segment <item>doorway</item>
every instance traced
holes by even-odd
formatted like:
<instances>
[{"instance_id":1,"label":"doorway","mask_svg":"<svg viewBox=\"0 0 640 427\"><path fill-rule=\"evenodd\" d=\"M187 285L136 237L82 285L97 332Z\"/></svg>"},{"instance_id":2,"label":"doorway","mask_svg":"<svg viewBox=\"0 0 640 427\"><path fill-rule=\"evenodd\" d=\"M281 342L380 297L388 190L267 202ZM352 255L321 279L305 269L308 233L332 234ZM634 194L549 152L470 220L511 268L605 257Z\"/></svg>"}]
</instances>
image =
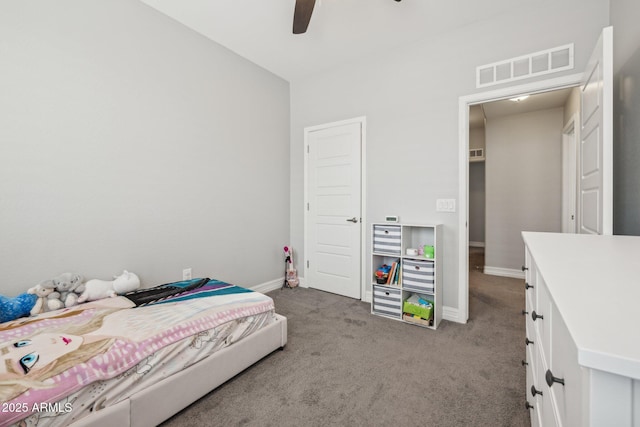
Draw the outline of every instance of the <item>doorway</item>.
<instances>
[{"instance_id":1,"label":"doorway","mask_svg":"<svg viewBox=\"0 0 640 427\"><path fill-rule=\"evenodd\" d=\"M611 235L613 230L613 187L612 183L613 173L613 32L612 27L605 27L602 32L583 73L559 77L462 97L459 100L459 202L460 208L458 242L458 281L458 309L454 316L449 316L450 320L466 323L469 315L468 297L469 293L468 250L468 152L469 146L468 135L469 106L494 100L508 99L528 94L540 93L573 86L580 86L580 96L581 111L578 168L578 192L577 229L582 233L589 233Z\"/></svg>"},{"instance_id":2,"label":"doorway","mask_svg":"<svg viewBox=\"0 0 640 427\"><path fill-rule=\"evenodd\" d=\"M580 93L576 87L555 90L470 106L469 133L469 178L468 190L469 218L468 222L470 269L492 275L516 278L523 278L522 265L523 244L521 238L521 230L535 231L562 232L561 211L563 207L568 211L575 212L575 198L572 207L561 201L565 193L562 183L568 173L573 173L575 186L576 156L574 151L571 160L565 157L567 163L573 161L573 167L564 165L563 156L563 142L569 143L569 138L563 138L566 118L578 115Z\"/></svg>"},{"instance_id":3,"label":"doorway","mask_svg":"<svg viewBox=\"0 0 640 427\"><path fill-rule=\"evenodd\" d=\"M474 105L517 97L526 94L539 93L576 86L581 83L583 74L573 74L511 87L466 96L459 98L459 172L459 199L458 250L458 310L449 310L447 319L466 324L469 316L469 256L468 245L469 241L468 230L468 188L469 166L469 107Z\"/></svg>"}]
</instances>

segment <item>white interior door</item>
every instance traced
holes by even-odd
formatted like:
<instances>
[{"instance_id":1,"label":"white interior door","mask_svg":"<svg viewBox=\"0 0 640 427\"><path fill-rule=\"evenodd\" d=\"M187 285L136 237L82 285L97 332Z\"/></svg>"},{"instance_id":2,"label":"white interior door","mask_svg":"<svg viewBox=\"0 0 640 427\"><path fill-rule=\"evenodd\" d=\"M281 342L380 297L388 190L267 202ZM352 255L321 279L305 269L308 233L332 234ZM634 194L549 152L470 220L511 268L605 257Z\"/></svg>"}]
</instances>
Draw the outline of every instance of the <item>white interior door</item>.
<instances>
[{"instance_id":1,"label":"white interior door","mask_svg":"<svg viewBox=\"0 0 640 427\"><path fill-rule=\"evenodd\" d=\"M361 152L362 122L349 123L316 127L307 132L307 217L306 269L305 278L308 286L314 288L354 298L361 299L361 190Z\"/></svg>"},{"instance_id":2,"label":"white interior door","mask_svg":"<svg viewBox=\"0 0 640 427\"><path fill-rule=\"evenodd\" d=\"M579 201L579 232L591 234L613 234L613 118L613 27L606 27L603 31L593 52L584 75L581 87L581 128L580 137L578 195Z\"/></svg>"},{"instance_id":3,"label":"white interior door","mask_svg":"<svg viewBox=\"0 0 640 427\"><path fill-rule=\"evenodd\" d=\"M562 169L562 233L576 233L576 215L577 171L577 148L575 128L576 124L574 120L569 128L563 132L562 149L563 166Z\"/></svg>"}]
</instances>

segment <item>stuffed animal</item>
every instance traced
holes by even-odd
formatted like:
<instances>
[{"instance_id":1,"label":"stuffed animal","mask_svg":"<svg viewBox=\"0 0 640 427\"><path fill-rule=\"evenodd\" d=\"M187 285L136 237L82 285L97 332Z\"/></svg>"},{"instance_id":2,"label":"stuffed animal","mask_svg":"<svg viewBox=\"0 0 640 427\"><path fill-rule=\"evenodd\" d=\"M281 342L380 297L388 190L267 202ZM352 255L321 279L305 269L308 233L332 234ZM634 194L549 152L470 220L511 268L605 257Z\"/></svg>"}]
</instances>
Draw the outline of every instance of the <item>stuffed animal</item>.
<instances>
[{"instance_id":1,"label":"stuffed animal","mask_svg":"<svg viewBox=\"0 0 640 427\"><path fill-rule=\"evenodd\" d=\"M17 318L29 316L31 310L34 306L38 297L34 294L24 293L12 298L0 295L0 323L6 322L17 319Z\"/></svg>"},{"instance_id":2,"label":"stuffed animal","mask_svg":"<svg viewBox=\"0 0 640 427\"><path fill-rule=\"evenodd\" d=\"M137 275L125 270L120 276L114 276L114 281L107 281L96 279L88 280L85 284L85 289L81 296L78 298L78 302L93 301L109 297L114 297L137 289L140 285L140 281Z\"/></svg>"},{"instance_id":3,"label":"stuffed animal","mask_svg":"<svg viewBox=\"0 0 640 427\"><path fill-rule=\"evenodd\" d=\"M30 315L34 316L41 313L56 310L63 307L62 303L59 299L59 293L55 290L55 286L52 280L46 280L29 289L26 293L34 295L37 297L35 304L30 311Z\"/></svg>"},{"instance_id":4,"label":"stuffed animal","mask_svg":"<svg viewBox=\"0 0 640 427\"><path fill-rule=\"evenodd\" d=\"M64 273L52 279L55 286L56 291L60 293L59 298L63 305L68 308L77 304L78 303L78 299L84 290L84 279L81 275L73 273Z\"/></svg>"}]
</instances>

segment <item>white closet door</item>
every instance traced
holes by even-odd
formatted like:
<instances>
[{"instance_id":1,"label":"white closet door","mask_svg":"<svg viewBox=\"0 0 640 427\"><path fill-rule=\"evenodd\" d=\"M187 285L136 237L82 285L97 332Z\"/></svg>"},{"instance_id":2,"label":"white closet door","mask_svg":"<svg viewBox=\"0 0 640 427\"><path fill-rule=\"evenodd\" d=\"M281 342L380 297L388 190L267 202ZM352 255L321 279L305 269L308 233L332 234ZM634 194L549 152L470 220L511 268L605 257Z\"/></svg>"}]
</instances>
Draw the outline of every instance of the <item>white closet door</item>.
<instances>
[{"instance_id":1,"label":"white closet door","mask_svg":"<svg viewBox=\"0 0 640 427\"><path fill-rule=\"evenodd\" d=\"M354 298L361 298L361 210L361 123L357 122L313 130L308 135L307 161L308 199L308 266L306 273L308 286L318 289Z\"/></svg>"}]
</instances>

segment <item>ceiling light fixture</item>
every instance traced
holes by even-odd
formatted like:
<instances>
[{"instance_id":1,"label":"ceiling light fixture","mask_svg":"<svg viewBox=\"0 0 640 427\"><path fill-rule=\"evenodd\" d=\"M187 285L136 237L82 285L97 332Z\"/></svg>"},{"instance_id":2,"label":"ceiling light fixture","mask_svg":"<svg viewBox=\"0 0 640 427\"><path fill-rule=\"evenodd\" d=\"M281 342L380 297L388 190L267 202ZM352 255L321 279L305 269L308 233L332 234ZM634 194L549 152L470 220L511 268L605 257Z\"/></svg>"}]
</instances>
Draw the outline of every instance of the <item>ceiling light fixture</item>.
<instances>
[{"instance_id":1,"label":"ceiling light fixture","mask_svg":"<svg viewBox=\"0 0 640 427\"><path fill-rule=\"evenodd\" d=\"M524 95L515 98L511 98L510 101L517 102L523 101L529 97L529 95Z\"/></svg>"}]
</instances>

